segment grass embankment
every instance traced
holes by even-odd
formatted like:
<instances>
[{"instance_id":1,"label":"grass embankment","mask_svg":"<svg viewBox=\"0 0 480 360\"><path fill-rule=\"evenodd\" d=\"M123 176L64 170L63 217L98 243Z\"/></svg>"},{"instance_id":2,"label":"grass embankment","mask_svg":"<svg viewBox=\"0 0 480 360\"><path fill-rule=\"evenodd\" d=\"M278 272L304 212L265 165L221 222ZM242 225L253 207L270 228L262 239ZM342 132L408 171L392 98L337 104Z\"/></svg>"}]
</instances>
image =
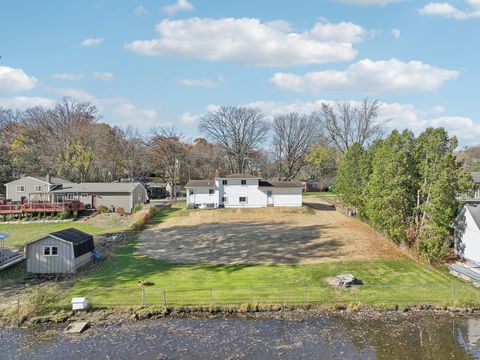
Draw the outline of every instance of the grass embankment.
<instances>
[{"instance_id":1,"label":"grass embankment","mask_svg":"<svg viewBox=\"0 0 480 360\"><path fill-rule=\"evenodd\" d=\"M68 295L86 294L91 297L93 306L128 305L139 305L141 301L141 289L137 284L140 279L146 283L145 292L147 305L162 304L164 291L167 305L208 305L211 301L216 305L258 303L284 303L295 304L312 303L333 304L344 303L348 304L361 303L377 306L412 305L428 304L437 305L454 305L463 306L480 304L478 300L480 291L469 285L450 276L442 266L437 268L420 264L408 258L396 259L378 259L370 261L342 261L311 264L271 265L219 265L201 264L195 265L175 264L153 260L136 252L138 237L134 236L131 241L103 264L96 272L79 279ZM352 273L365 283L357 289L339 289L330 285L331 279L340 273ZM188 214L188 210L182 209L178 205L157 214L149 224L157 224L171 217Z\"/></svg>"}]
</instances>

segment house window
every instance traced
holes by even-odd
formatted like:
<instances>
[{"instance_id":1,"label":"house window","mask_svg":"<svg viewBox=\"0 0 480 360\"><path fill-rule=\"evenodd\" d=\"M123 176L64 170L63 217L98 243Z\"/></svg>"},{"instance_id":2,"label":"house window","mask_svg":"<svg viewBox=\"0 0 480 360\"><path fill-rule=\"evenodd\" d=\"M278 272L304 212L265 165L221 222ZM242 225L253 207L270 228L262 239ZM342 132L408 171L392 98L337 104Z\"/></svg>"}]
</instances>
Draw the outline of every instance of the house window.
<instances>
[{"instance_id":1,"label":"house window","mask_svg":"<svg viewBox=\"0 0 480 360\"><path fill-rule=\"evenodd\" d=\"M227 197L222 197L222 203L227 203L228 201L227 202Z\"/></svg>"},{"instance_id":2,"label":"house window","mask_svg":"<svg viewBox=\"0 0 480 360\"><path fill-rule=\"evenodd\" d=\"M16 188L16 192L25 192L25 185L17 185Z\"/></svg>"},{"instance_id":3,"label":"house window","mask_svg":"<svg viewBox=\"0 0 480 360\"><path fill-rule=\"evenodd\" d=\"M222 180L222 185L227 185L228 183L228 181L226 180Z\"/></svg>"},{"instance_id":4,"label":"house window","mask_svg":"<svg viewBox=\"0 0 480 360\"><path fill-rule=\"evenodd\" d=\"M241 185L247 185L247 181L245 180L241 180Z\"/></svg>"},{"instance_id":5,"label":"house window","mask_svg":"<svg viewBox=\"0 0 480 360\"><path fill-rule=\"evenodd\" d=\"M56 246L44 246L43 249L43 255L46 256L58 256L58 247Z\"/></svg>"},{"instance_id":6,"label":"house window","mask_svg":"<svg viewBox=\"0 0 480 360\"><path fill-rule=\"evenodd\" d=\"M246 196L243 196L239 197L239 203L247 203L248 198Z\"/></svg>"},{"instance_id":7,"label":"house window","mask_svg":"<svg viewBox=\"0 0 480 360\"><path fill-rule=\"evenodd\" d=\"M82 193L81 196L83 198L87 198L88 196L88 194L86 193Z\"/></svg>"},{"instance_id":8,"label":"house window","mask_svg":"<svg viewBox=\"0 0 480 360\"><path fill-rule=\"evenodd\" d=\"M35 191L37 192L41 192L42 190L42 186L40 185L35 185Z\"/></svg>"},{"instance_id":9,"label":"house window","mask_svg":"<svg viewBox=\"0 0 480 360\"><path fill-rule=\"evenodd\" d=\"M209 189L209 195L213 195L214 193L214 189Z\"/></svg>"},{"instance_id":10,"label":"house window","mask_svg":"<svg viewBox=\"0 0 480 360\"><path fill-rule=\"evenodd\" d=\"M190 190L190 195L194 195L194 190Z\"/></svg>"},{"instance_id":11,"label":"house window","mask_svg":"<svg viewBox=\"0 0 480 360\"><path fill-rule=\"evenodd\" d=\"M74 195L73 193L69 193L66 195L66 199L69 200L74 200Z\"/></svg>"}]
</instances>

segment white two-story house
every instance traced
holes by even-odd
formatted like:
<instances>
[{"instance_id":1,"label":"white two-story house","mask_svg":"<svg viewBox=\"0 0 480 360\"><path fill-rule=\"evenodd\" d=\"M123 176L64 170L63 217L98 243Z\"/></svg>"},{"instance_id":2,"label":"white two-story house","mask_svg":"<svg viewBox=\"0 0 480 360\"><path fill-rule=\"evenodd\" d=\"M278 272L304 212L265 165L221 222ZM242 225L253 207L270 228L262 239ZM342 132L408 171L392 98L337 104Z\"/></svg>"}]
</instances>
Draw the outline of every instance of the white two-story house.
<instances>
[{"instance_id":1,"label":"white two-story house","mask_svg":"<svg viewBox=\"0 0 480 360\"><path fill-rule=\"evenodd\" d=\"M275 181L265 180L258 176L254 176L246 174L232 174L234 175L220 176L216 177L212 180L190 180L185 186L187 193L187 206L191 208L216 208L220 207L231 208L247 208L276 207L297 207L302 206L302 194L303 186L302 182L290 181Z\"/></svg>"}]
</instances>

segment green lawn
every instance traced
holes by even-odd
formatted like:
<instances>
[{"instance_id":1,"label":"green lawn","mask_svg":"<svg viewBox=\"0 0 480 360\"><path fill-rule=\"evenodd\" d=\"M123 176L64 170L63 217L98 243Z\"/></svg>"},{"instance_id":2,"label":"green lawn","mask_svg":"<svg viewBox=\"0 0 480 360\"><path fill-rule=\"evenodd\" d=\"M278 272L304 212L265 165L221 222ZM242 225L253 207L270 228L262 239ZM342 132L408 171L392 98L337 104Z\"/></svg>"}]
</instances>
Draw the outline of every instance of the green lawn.
<instances>
[{"instance_id":1,"label":"green lawn","mask_svg":"<svg viewBox=\"0 0 480 360\"><path fill-rule=\"evenodd\" d=\"M42 235L72 227L90 234L96 235L125 230L124 226L119 226L116 224L100 224L89 221L74 221L72 222L46 223L30 223L8 224L0 224L0 232L9 234L9 237L5 241L5 246L12 248L22 249L25 243Z\"/></svg>"},{"instance_id":2,"label":"green lawn","mask_svg":"<svg viewBox=\"0 0 480 360\"><path fill-rule=\"evenodd\" d=\"M94 273L79 279L69 295L80 294L89 294L95 306L106 306L114 304L131 305L140 304L141 290L137 283L141 279L150 284L145 287L146 304L161 304L163 300L162 290L166 290L166 303L174 305L206 305L212 300L214 304L239 304L251 302L292 303L315 302L331 304L337 302L379 304L452 304L452 297L456 304L477 303L480 291L469 285L449 275L444 268L425 266L408 259L402 260L380 260L368 262L345 262L302 265L190 265L165 263L135 254L136 238L107 261ZM365 283L357 289L337 289L329 285L327 280L340 273L352 273ZM171 208L159 214L154 219L155 223L186 212L177 208Z\"/></svg>"}]
</instances>

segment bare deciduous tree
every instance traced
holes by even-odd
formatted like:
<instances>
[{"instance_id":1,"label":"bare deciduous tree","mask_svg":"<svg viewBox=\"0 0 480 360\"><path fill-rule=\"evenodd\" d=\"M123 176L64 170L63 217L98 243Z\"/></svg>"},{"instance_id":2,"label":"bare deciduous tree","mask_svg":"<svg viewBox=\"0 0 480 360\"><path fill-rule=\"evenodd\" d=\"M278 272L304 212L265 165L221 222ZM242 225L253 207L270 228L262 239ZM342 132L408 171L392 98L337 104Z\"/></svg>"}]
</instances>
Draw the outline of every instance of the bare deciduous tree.
<instances>
[{"instance_id":1,"label":"bare deciduous tree","mask_svg":"<svg viewBox=\"0 0 480 360\"><path fill-rule=\"evenodd\" d=\"M280 115L274 118L273 123L273 143L275 155L275 160L277 164L278 178L290 180L295 177L306 164L309 150L312 145L319 142L321 134L320 125L316 117L313 116L301 115L297 113L291 113L286 115Z\"/></svg>"},{"instance_id":2,"label":"bare deciduous tree","mask_svg":"<svg viewBox=\"0 0 480 360\"><path fill-rule=\"evenodd\" d=\"M347 102L338 103L334 105L323 103L320 111L314 114L320 121L324 128L326 138L341 151L344 152L355 143L359 143L363 147L372 141L382 136L384 132L385 122L378 119L378 110L381 104L379 100L372 101L365 99L358 105Z\"/></svg>"},{"instance_id":3,"label":"bare deciduous tree","mask_svg":"<svg viewBox=\"0 0 480 360\"><path fill-rule=\"evenodd\" d=\"M200 130L207 135L207 137L217 144L225 151L229 168L232 173L243 173L247 171L249 167L249 156L253 150L261 144L266 138L269 129L269 125L264 119L263 115L259 109L240 107L221 107L221 108L202 117L200 124Z\"/></svg>"}]
</instances>

